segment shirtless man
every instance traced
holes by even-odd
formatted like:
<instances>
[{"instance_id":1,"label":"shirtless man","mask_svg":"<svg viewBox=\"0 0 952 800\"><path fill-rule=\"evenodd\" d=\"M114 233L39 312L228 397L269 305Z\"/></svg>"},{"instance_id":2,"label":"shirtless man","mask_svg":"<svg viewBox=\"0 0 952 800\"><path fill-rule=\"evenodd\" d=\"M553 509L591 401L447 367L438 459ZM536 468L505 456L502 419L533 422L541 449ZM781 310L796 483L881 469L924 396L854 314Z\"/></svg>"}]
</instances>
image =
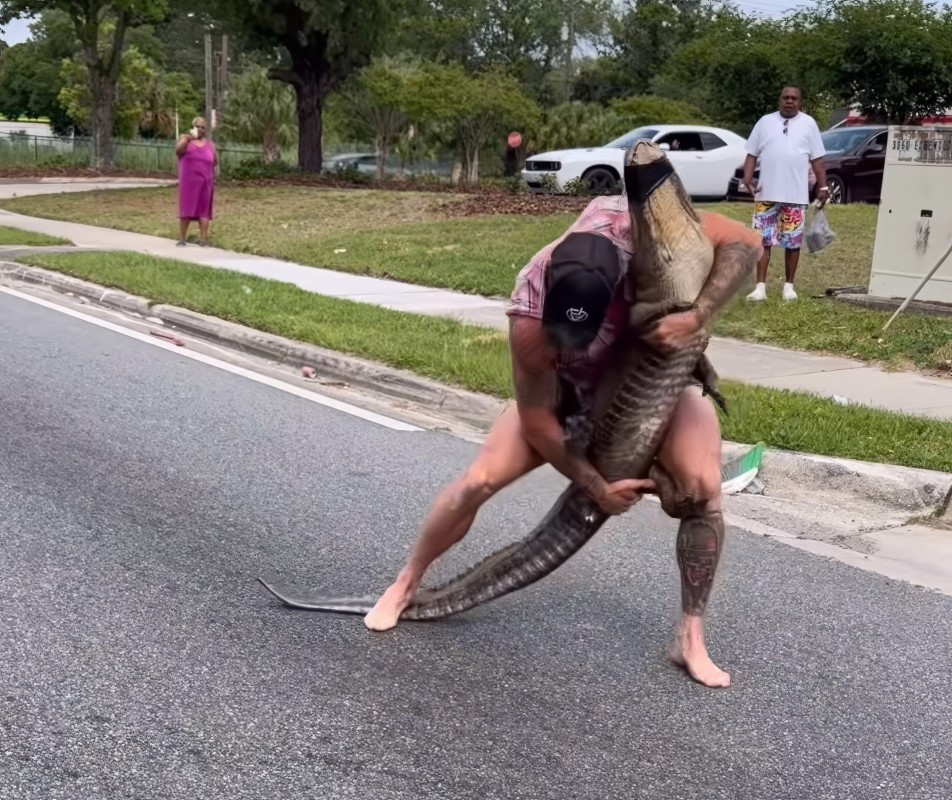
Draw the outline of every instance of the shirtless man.
<instances>
[{"instance_id":1,"label":"shirtless man","mask_svg":"<svg viewBox=\"0 0 952 800\"><path fill-rule=\"evenodd\" d=\"M719 422L713 404L693 385L683 392L649 480L625 480L608 483L578 450L566 446L565 422L588 411L612 347L626 323L632 299L624 276L632 255L631 224L626 196L596 198L562 237L541 250L520 273L507 310L516 398L500 415L473 463L438 496L404 568L365 618L366 627L379 632L395 626L431 563L467 534L481 505L502 489L546 462L583 488L608 515L622 514L649 492L658 491L665 512L681 521L676 548L682 583L682 618L668 657L699 682L710 687L729 686L729 675L711 661L705 645L703 621L724 536L721 508L721 444ZM644 338L658 350L677 349L710 323L712 315L752 271L761 253L759 236L745 226L715 214L702 214L704 229L715 248L714 270L692 310L664 317Z\"/></svg>"}]
</instances>

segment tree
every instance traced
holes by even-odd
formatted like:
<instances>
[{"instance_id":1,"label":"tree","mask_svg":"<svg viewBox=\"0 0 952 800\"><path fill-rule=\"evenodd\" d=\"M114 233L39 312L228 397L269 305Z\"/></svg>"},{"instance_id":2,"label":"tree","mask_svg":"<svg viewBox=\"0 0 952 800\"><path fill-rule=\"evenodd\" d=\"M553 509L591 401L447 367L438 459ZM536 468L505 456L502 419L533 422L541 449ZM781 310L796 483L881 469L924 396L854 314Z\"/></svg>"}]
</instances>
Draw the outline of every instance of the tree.
<instances>
[{"instance_id":1,"label":"tree","mask_svg":"<svg viewBox=\"0 0 952 800\"><path fill-rule=\"evenodd\" d=\"M280 160L281 148L292 145L297 139L295 103L293 92L287 85L271 81L267 75L267 69L259 66L248 69L230 83L225 98L223 118L223 133L236 142L261 144L263 149L263 161L270 164Z\"/></svg>"},{"instance_id":2,"label":"tree","mask_svg":"<svg viewBox=\"0 0 952 800\"><path fill-rule=\"evenodd\" d=\"M516 79L503 73L490 71L471 78L459 65L428 64L414 74L409 87L407 106L409 116L442 131L443 141L457 151L459 179L466 183L477 183L479 173L479 152L496 136L501 138L514 127L533 128L538 124L540 111L536 103L524 93Z\"/></svg>"},{"instance_id":3,"label":"tree","mask_svg":"<svg viewBox=\"0 0 952 800\"><path fill-rule=\"evenodd\" d=\"M66 135L72 131L72 122L57 99L61 88L60 70L63 60L71 58L78 52L78 45L72 23L67 15L59 11L49 11L40 15L30 26L31 36L29 40L5 50L0 58L0 112L9 118L24 116L31 119L47 117L54 133Z\"/></svg>"},{"instance_id":4,"label":"tree","mask_svg":"<svg viewBox=\"0 0 952 800\"><path fill-rule=\"evenodd\" d=\"M358 137L369 136L373 139L377 156L377 178L383 180L390 153L407 127L408 92L412 83L412 76L420 69L411 63L385 58L375 61L355 75L342 92L342 100L352 122L352 127Z\"/></svg>"},{"instance_id":5,"label":"tree","mask_svg":"<svg viewBox=\"0 0 952 800\"><path fill-rule=\"evenodd\" d=\"M179 128L184 127L181 121L189 121L199 114L204 102L195 88L189 75L182 72L166 72L154 64L154 69L150 70L141 88L141 110L138 122L138 133L142 136L152 138L173 138L176 133L176 121L179 120Z\"/></svg>"},{"instance_id":6,"label":"tree","mask_svg":"<svg viewBox=\"0 0 952 800\"><path fill-rule=\"evenodd\" d=\"M643 94L647 92L652 81L681 47L700 38L719 18L740 16L730 3L715 2L715 0L631 0L626 11L612 23L612 43L607 53L615 62L617 70L625 78L624 95Z\"/></svg>"},{"instance_id":7,"label":"tree","mask_svg":"<svg viewBox=\"0 0 952 800\"><path fill-rule=\"evenodd\" d=\"M761 116L776 107L779 95L784 85L795 83L801 86L809 97L811 82L805 78L801 44L783 22L747 18L740 15L729 15L717 19L700 38L678 49L652 84L654 92L697 106L714 121L747 133Z\"/></svg>"},{"instance_id":8,"label":"tree","mask_svg":"<svg viewBox=\"0 0 952 800\"><path fill-rule=\"evenodd\" d=\"M282 63L269 69L269 78L289 84L294 89L299 129L298 160L300 168L307 172L319 172L322 166L322 142L323 110L326 99L338 84L367 63L379 47L396 5L389 0L218 0L217 15L227 24L233 25L264 50L279 48L282 52Z\"/></svg>"},{"instance_id":9,"label":"tree","mask_svg":"<svg viewBox=\"0 0 952 800\"><path fill-rule=\"evenodd\" d=\"M459 64L471 75L494 68L507 72L520 82L524 90L540 100L565 99L570 92L575 70L575 52L578 47L591 43L604 32L612 12L611 0L408 0L408 11L396 26L396 33L388 44L388 52L393 54L410 53L427 60Z\"/></svg>"},{"instance_id":10,"label":"tree","mask_svg":"<svg viewBox=\"0 0 952 800\"><path fill-rule=\"evenodd\" d=\"M0 24L6 24L15 18L39 14L46 11L59 10L65 12L72 22L81 50L93 107L91 126L93 142L93 166L100 167L112 164L112 137L116 89L121 68L126 34L132 28L162 19L167 9L166 0L4 0L0 5Z\"/></svg>"},{"instance_id":11,"label":"tree","mask_svg":"<svg viewBox=\"0 0 952 800\"><path fill-rule=\"evenodd\" d=\"M618 55L603 55L594 58L590 57L581 62L573 82L571 96L573 100L585 103L607 103L610 99L628 96L634 89L631 79Z\"/></svg>"},{"instance_id":12,"label":"tree","mask_svg":"<svg viewBox=\"0 0 952 800\"><path fill-rule=\"evenodd\" d=\"M152 76L152 65L136 48L129 48L124 55L124 67L117 76L115 94L111 113L112 127L109 133L111 137L132 138L138 131L138 122L144 110L141 96L145 85ZM91 92L87 66L83 60L70 59L63 62L60 75L62 86L59 96L59 101L78 130L85 134L92 130L96 115L96 101Z\"/></svg>"},{"instance_id":13,"label":"tree","mask_svg":"<svg viewBox=\"0 0 952 800\"><path fill-rule=\"evenodd\" d=\"M864 114L892 123L902 123L914 118L941 112L952 103L952 18L948 9L943 16L922 0L821 0L816 7L801 14L796 22L799 35L810 44L801 51L816 82L825 86L845 103L858 105Z\"/></svg>"}]
</instances>

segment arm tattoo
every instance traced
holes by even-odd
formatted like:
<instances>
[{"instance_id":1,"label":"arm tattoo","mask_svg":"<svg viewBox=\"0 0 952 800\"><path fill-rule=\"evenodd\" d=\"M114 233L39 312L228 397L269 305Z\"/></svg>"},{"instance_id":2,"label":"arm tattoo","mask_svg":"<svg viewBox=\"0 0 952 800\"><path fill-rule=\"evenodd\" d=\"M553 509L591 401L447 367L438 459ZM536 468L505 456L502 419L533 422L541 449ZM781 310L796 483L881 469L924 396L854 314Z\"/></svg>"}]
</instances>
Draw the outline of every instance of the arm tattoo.
<instances>
[{"instance_id":1,"label":"arm tattoo","mask_svg":"<svg viewBox=\"0 0 952 800\"><path fill-rule=\"evenodd\" d=\"M706 321L710 321L729 301L744 283L756 264L758 257L758 249L746 243L735 243L718 248L710 274L695 303Z\"/></svg>"}]
</instances>

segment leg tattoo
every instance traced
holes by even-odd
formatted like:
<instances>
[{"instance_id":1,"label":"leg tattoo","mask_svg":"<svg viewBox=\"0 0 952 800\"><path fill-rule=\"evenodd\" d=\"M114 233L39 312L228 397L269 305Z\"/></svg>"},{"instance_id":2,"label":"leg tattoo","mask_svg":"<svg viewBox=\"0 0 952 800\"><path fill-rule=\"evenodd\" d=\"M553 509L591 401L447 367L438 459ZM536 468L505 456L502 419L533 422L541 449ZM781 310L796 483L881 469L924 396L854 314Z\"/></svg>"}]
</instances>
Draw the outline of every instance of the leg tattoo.
<instances>
[{"instance_id":1,"label":"leg tattoo","mask_svg":"<svg viewBox=\"0 0 952 800\"><path fill-rule=\"evenodd\" d=\"M677 560L681 572L682 592L682 609L685 614L693 616L703 616L709 599L724 537L724 526L722 512L701 508L682 519L677 538Z\"/></svg>"}]
</instances>

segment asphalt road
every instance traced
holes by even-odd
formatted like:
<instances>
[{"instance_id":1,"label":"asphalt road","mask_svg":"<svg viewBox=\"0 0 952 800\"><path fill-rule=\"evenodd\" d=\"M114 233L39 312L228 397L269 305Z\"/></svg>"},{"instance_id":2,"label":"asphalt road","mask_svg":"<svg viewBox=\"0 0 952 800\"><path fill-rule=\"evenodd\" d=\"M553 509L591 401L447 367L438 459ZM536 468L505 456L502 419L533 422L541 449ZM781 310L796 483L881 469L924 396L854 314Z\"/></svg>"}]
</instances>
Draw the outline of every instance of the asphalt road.
<instances>
[{"instance_id":1,"label":"asphalt road","mask_svg":"<svg viewBox=\"0 0 952 800\"><path fill-rule=\"evenodd\" d=\"M389 634L370 635L356 618L284 610L254 582L259 574L349 595L378 592L397 569L435 492L474 453L474 446L443 433L396 431L320 405L0 293L0 640L0 798L92 800L99 798L368 798L649 798L661 800L948 799L952 790L952 599L763 539L732 531L708 632L714 658L732 673L733 687L717 692L693 684L662 658L679 602L672 522L647 503L609 526L561 570L533 587L445 622L403 625ZM485 510L470 538L441 564L437 574L453 574L489 549L524 535L562 487L549 472L516 485Z\"/></svg>"}]
</instances>

